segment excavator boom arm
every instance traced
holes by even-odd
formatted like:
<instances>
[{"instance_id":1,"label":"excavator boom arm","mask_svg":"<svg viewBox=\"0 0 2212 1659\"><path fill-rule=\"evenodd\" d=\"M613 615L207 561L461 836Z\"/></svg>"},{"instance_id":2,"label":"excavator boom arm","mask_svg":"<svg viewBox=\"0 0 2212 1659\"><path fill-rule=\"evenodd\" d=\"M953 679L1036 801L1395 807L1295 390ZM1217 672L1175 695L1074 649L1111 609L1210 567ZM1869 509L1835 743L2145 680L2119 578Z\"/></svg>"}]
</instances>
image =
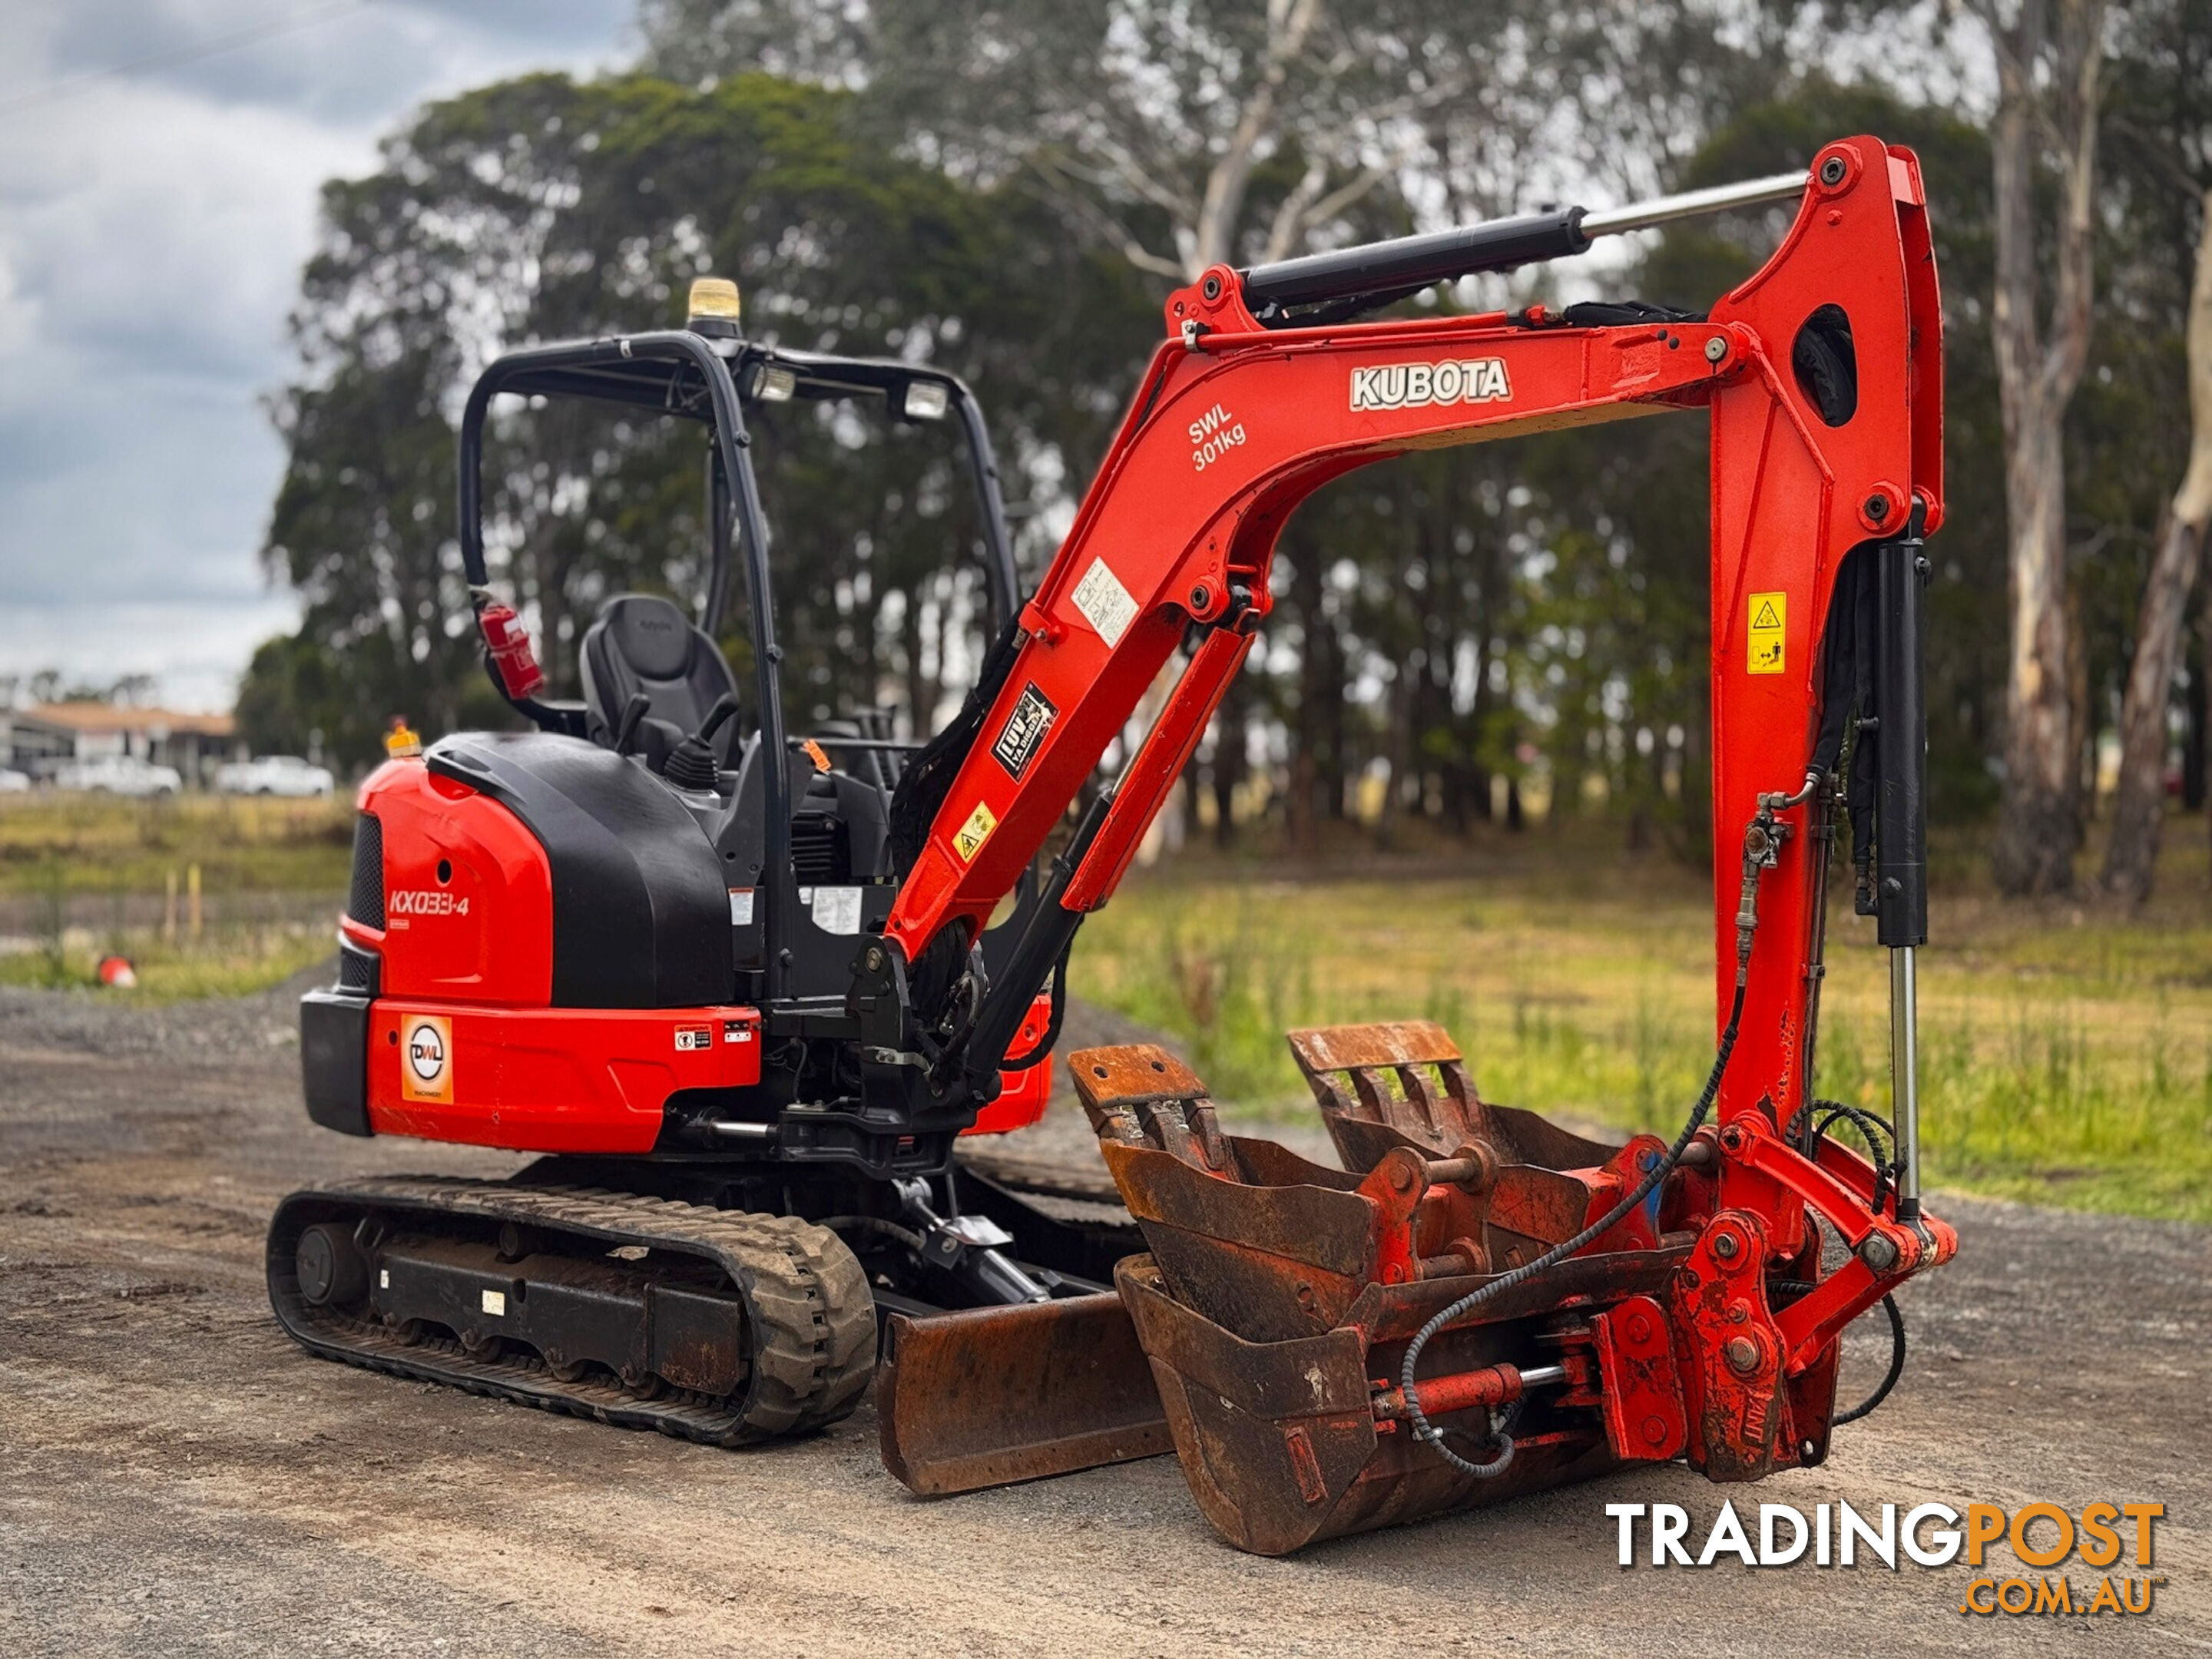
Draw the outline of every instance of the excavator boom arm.
<instances>
[{"instance_id":1,"label":"excavator boom arm","mask_svg":"<svg viewBox=\"0 0 2212 1659\"><path fill-rule=\"evenodd\" d=\"M1267 329L1249 310L1239 273L1218 266L1167 302L1169 329L1057 557L1019 618L1023 638L889 918L884 936L912 963L948 927L964 947L1037 851L1194 624L1204 635L1153 725L1071 854L1023 973L1042 976L1081 917L1111 895L1269 609L1268 572L1277 538L1292 511L1321 485L1356 468L1408 452L1701 407L1710 412L1714 853L1719 1011L1730 1004L1739 841L1762 792L1793 791L1805 776L1821 705L1821 645L1838 568L1853 547L1942 522L1940 307L1917 161L1864 136L1830 143L1814 158L1791 229L1771 260L1702 319L1572 327L1530 312ZM1785 1122L1808 1089L1802 1054L1814 908L1808 837L1795 833L1780 848L1721 1121L1765 1099ZM1000 988L1009 1006L1035 994L1035 978ZM978 1075L1000 1056L972 1057ZM1802 830L1805 806L1784 816Z\"/></svg>"}]
</instances>

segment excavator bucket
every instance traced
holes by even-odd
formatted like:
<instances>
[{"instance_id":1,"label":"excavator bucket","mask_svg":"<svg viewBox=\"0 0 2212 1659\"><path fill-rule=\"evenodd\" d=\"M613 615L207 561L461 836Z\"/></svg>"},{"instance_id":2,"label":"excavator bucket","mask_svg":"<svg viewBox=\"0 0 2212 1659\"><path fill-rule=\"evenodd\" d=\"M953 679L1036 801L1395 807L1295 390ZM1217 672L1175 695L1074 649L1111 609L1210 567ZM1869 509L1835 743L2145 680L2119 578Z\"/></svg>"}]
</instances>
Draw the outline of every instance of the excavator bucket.
<instances>
[{"instance_id":1,"label":"excavator bucket","mask_svg":"<svg viewBox=\"0 0 2212 1659\"><path fill-rule=\"evenodd\" d=\"M1070 1071L1115 1180L1150 1249L1118 1265L1115 1280L1151 1369L1188 1484L1207 1520L1234 1546L1263 1554L1590 1478L1625 1462L1671 1459L1683 1452L1687 1425L1664 1301L1669 1276L1691 1250L1690 1233L1662 1233L1657 1206L1639 1206L1557 1271L1510 1287L1431 1340L1415 1397L1431 1422L1488 1474L1468 1474L1415 1439L1397 1376L1409 1341L1429 1318L1498 1272L1567 1237L1609 1209L1664 1150L1649 1135L1610 1149L1479 1100L1446 1034L1431 1024L1300 1032L1292 1041L1350 1170L1324 1170L1267 1140L1224 1134L1203 1084L1170 1054L1149 1045L1092 1049L1070 1056Z\"/></svg>"}]
</instances>

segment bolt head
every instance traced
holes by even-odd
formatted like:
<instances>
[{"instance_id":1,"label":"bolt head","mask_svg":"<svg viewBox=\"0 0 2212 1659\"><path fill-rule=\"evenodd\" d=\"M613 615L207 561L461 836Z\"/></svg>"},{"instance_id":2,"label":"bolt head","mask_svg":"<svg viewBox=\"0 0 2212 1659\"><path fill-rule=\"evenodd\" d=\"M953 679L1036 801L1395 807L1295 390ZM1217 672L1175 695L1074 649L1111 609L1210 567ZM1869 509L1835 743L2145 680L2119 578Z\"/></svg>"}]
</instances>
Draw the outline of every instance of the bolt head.
<instances>
[{"instance_id":1,"label":"bolt head","mask_svg":"<svg viewBox=\"0 0 2212 1659\"><path fill-rule=\"evenodd\" d=\"M1747 1375L1758 1367L1759 1354L1759 1344L1750 1336L1739 1336L1729 1340L1723 1346L1723 1355L1730 1369L1741 1375Z\"/></svg>"},{"instance_id":2,"label":"bolt head","mask_svg":"<svg viewBox=\"0 0 2212 1659\"><path fill-rule=\"evenodd\" d=\"M1887 519L1891 509L1891 504L1887 495L1879 492L1869 496L1867 501L1864 510L1867 517L1877 524Z\"/></svg>"},{"instance_id":3,"label":"bolt head","mask_svg":"<svg viewBox=\"0 0 2212 1659\"><path fill-rule=\"evenodd\" d=\"M1647 1316L1639 1313L1631 1316L1626 1325L1626 1334L1632 1341L1639 1344L1649 1341L1652 1334L1650 1323Z\"/></svg>"},{"instance_id":4,"label":"bolt head","mask_svg":"<svg viewBox=\"0 0 2212 1659\"><path fill-rule=\"evenodd\" d=\"M1667 1437L1667 1425L1660 1416L1654 1414L1647 1416L1641 1426L1641 1431L1645 1443L1656 1446L1664 1443Z\"/></svg>"},{"instance_id":5,"label":"bolt head","mask_svg":"<svg viewBox=\"0 0 2212 1659\"><path fill-rule=\"evenodd\" d=\"M1733 1231L1721 1231L1715 1236L1712 1245L1713 1255L1723 1261L1733 1261L1740 1252L1741 1242Z\"/></svg>"},{"instance_id":6,"label":"bolt head","mask_svg":"<svg viewBox=\"0 0 2212 1659\"><path fill-rule=\"evenodd\" d=\"M1823 161L1820 169L1820 179L1824 185L1833 187L1842 183L1847 173L1847 165L1841 156L1832 155Z\"/></svg>"},{"instance_id":7,"label":"bolt head","mask_svg":"<svg viewBox=\"0 0 2212 1659\"><path fill-rule=\"evenodd\" d=\"M1208 301L1218 300L1222 291L1221 281L1218 276L1210 274L1202 282L1202 294Z\"/></svg>"},{"instance_id":8,"label":"bolt head","mask_svg":"<svg viewBox=\"0 0 2212 1659\"><path fill-rule=\"evenodd\" d=\"M1705 354L1708 362L1717 364L1728 356L1729 347L1726 337L1717 335L1708 339L1705 347Z\"/></svg>"},{"instance_id":9,"label":"bolt head","mask_svg":"<svg viewBox=\"0 0 2212 1659\"><path fill-rule=\"evenodd\" d=\"M1189 594L1189 604L1192 610L1195 611L1206 609L1211 601L1210 588L1203 583L1194 586Z\"/></svg>"},{"instance_id":10,"label":"bolt head","mask_svg":"<svg viewBox=\"0 0 2212 1659\"><path fill-rule=\"evenodd\" d=\"M1887 1273L1897 1265L1899 1253L1894 1242L1885 1235L1877 1232L1869 1234L1858 1249L1858 1255L1864 1264L1875 1273Z\"/></svg>"}]
</instances>

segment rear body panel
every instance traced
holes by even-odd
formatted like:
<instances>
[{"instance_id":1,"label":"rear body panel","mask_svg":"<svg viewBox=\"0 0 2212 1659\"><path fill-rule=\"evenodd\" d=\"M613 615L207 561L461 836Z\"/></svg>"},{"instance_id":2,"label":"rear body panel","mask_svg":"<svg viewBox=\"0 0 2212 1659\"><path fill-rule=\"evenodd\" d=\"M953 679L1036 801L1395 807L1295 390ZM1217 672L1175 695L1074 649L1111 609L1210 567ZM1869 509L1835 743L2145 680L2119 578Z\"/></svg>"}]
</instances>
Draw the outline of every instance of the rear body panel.
<instances>
[{"instance_id":1,"label":"rear body panel","mask_svg":"<svg viewBox=\"0 0 2212 1659\"><path fill-rule=\"evenodd\" d=\"M574 848L549 848L564 799L510 805L515 782L486 773L484 789L453 775L453 767L406 758L386 763L360 789L356 878L342 931L356 984L313 994L302 1008L303 1049L311 1116L331 1128L549 1153L647 1155L663 1144L672 1101L729 1102L733 1117L760 1118L763 1036L760 1008L734 1000L639 1006L574 1006L580 987L595 985L606 999L650 1002L669 981L672 951L628 949L627 972L587 964L590 926L601 912L635 909L640 927L737 928L737 906L702 917L690 890L711 849L686 820L653 824L643 880L624 893L618 866L611 878L562 872ZM1004 1075L1004 1088L965 1133L1002 1133L1038 1121L1051 1096L1050 1060ZM1040 995L1021 1028L1015 1054L1031 1053L1049 1030L1049 1000ZM569 822L568 831L638 850L649 838L605 836L605 819ZM564 739L535 738L529 745L560 744L589 763L604 753ZM681 914L665 917L671 884L680 880ZM500 769L504 746L486 749L489 769ZM671 848L693 855L671 873ZM696 978L689 960L679 962L679 983ZM640 771L642 789L662 791Z\"/></svg>"}]
</instances>

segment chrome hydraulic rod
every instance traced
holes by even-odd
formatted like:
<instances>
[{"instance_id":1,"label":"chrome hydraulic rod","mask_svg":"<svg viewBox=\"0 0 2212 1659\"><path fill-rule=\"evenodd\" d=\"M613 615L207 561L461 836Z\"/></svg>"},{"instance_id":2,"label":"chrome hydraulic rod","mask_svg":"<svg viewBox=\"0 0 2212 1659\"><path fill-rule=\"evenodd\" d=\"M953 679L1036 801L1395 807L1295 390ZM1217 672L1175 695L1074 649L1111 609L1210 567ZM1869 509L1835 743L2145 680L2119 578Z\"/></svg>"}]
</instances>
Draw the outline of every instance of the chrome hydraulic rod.
<instances>
[{"instance_id":1,"label":"chrome hydraulic rod","mask_svg":"<svg viewBox=\"0 0 2212 1659\"><path fill-rule=\"evenodd\" d=\"M1917 1218L1920 1208L1921 1185L1918 1136L1916 946L1904 945L1890 951L1891 1073L1896 1172L1896 1215L1899 1222L1909 1224Z\"/></svg>"},{"instance_id":2,"label":"chrome hydraulic rod","mask_svg":"<svg viewBox=\"0 0 2212 1659\"><path fill-rule=\"evenodd\" d=\"M1799 198L1809 181L1809 173L1802 170L1670 195L1612 209L1584 210L1579 227L1585 238L1627 233L1741 207Z\"/></svg>"}]
</instances>

